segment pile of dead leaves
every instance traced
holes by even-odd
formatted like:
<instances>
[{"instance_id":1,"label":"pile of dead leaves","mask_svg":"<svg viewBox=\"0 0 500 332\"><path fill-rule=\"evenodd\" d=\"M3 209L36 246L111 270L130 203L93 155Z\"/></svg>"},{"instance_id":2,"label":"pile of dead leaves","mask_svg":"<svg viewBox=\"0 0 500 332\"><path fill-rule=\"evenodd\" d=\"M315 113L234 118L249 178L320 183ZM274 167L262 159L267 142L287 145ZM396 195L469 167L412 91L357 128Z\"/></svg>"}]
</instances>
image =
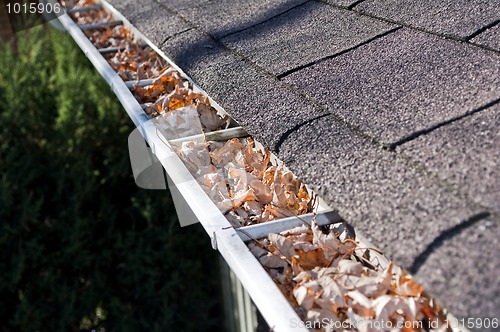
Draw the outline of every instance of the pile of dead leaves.
<instances>
[{"instance_id":1,"label":"pile of dead leaves","mask_svg":"<svg viewBox=\"0 0 500 332\"><path fill-rule=\"evenodd\" d=\"M83 31L85 34L94 45L95 47L99 49L111 47L123 47L127 45L127 43L133 40L130 30L120 25L113 27L107 27L105 26L90 30ZM91 24L108 23L113 21L113 16L104 9L92 9L79 12L69 13L70 17L78 24ZM95 1L82 0L77 2L66 1L62 4L67 8L78 8L94 5Z\"/></svg>"},{"instance_id":2,"label":"pile of dead leaves","mask_svg":"<svg viewBox=\"0 0 500 332\"><path fill-rule=\"evenodd\" d=\"M104 27L85 31L85 34L97 49L114 47L123 48L110 55L105 56L112 67L124 81L138 81L148 79L154 79L152 84L143 87L138 85L134 87L133 92L136 98L142 105L145 112L155 119L155 123L166 135L168 139L218 130L223 128L228 123L228 117L221 117L215 109L211 106L208 98L202 94L194 92L186 79L181 76L179 72L170 67L166 63L155 51L148 47L142 47L134 38L130 30L122 26ZM90 10L72 14L73 19L78 23L92 24L113 21L113 17L103 10ZM95 3L94 1L80 1L75 6L87 6Z\"/></svg>"},{"instance_id":3,"label":"pile of dead leaves","mask_svg":"<svg viewBox=\"0 0 500 332\"><path fill-rule=\"evenodd\" d=\"M257 149L252 139L248 138L242 142L236 137L224 143L220 142L198 142L192 141L184 142L176 148L176 152L203 189L224 214L233 226L237 227L264 222L289 216L301 215L312 211L311 199L303 183L290 172L279 166L270 165L270 151Z\"/></svg>"},{"instance_id":4,"label":"pile of dead leaves","mask_svg":"<svg viewBox=\"0 0 500 332\"><path fill-rule=\"evenodd\" d=\"M188 81L181 76L179 72L172 68L168 68L148 86L134 88L134 96L142 103L144 111L149 115L153 117L162 116L156 121L167 123L172 123L170 117L175 117L179 119L178 124L185 123L187 127L197 128L197 121L200 121L204 132L208 132L221 129L228 122L228 117L221 117L211 105L209 99L203 94L194 92L189 86ZM190 114L189 109L195 109L199 117L190 117L184 116L185 113ZM202 134L200 129L196 134ZM176 137L184 137L180 135Z\"/></svg>"},{"instance_id":5,"label":"pile of dead leaves","mask_svg":"<svg viewBox=\"0 0 500 332\"><path fill-rule=\"evenodd\" d=\"M442 309L431 299L424 295L422 287L403 271L391 263L386 269L373 262L378 260L370 258L371 249L361 248L343 222L319 228L313 220L311 227L303 226L286 231L280 234L270 234L267 238L253 241L247 246L265 268L307 325L315 330L330 331L339 330L339 326L350 326L344 330L373 331L380 331L382 326L393 326L390 330L419 331L428 330L429 322L439 322L439 331L446 331L445 316Z\"/></svg>"},{"instance_id":6,"label":"pile of dead leaves","mask_svg":"<svg viewBox=\"0 0 500 332\"><path fill-rule=\"evenodd\" d=\"M77 12L69 14L76 23L81 24L90 24L97 23L112 22L112 15L102 9L93 9L82 12Z\"/></svg>"},{"instance_id":7,"label":"pile of dead leaves","mask_svg":"<svg viewBox=\"0 0 500 332\"><path fill-rule=\"evenodd\" d=\"M136 43L127 43L124 50L116 52L113 56L108 58L108 62L121 78L125 81L130 81L148 79L159 77L163 71L165 71L167 67L166 63L154 50L149 47L142 47Z\"/></svg>"},{"instance_id":8,"label":"pile of dead leaves","mask_svg":"<svg viewBox=\"0 0 500 332\"><path fill-rule=\"evenodd\" d=\"M87 37L94 45L98 49L114 47L124 47L133 39L130 30L122 26L116 26L114 27L104 27L97 29L89 30L84 32Z\"/></svg>"}]
</instances>

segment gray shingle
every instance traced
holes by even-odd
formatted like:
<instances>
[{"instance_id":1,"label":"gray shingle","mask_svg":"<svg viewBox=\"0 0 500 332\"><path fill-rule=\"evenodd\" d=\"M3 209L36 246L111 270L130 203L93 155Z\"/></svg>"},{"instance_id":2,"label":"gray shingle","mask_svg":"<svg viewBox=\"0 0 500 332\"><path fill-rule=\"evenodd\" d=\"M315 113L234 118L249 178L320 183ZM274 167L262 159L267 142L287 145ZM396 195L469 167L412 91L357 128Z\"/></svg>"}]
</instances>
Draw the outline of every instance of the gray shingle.
<instances>
[{"instance_id":1,"label":"gray shingle","mask_svg":"<svg viewBox=\"0 0 500 332\"><path fill-rule=\"evenodd\" d=\"M156 0L160 3L170 9L177 10L175 11L187 10L192 8L197 5L208 2L212 2L212 0Z\"/></svg>"},{"instance_id":2,"label":"gray shingle","mask_svg":"<svg viewBox=\"0 0 500 332\"><path fill-rule=\"evenodd\" d=\"M161 49L180 67L185 71L191 75L196 75L196 73L207 69L207 67L217 63L220 65L238 61L230 52L207 35L195 29L193 29L176 35L166 41L161 45Z\"/></svg>"},{"instance_id":3,"label":"gray shingle","mask_svg":"<svg viewBox=\"0 0 500 332\"><path fill-rule=\"evenodd\" d=\"M452 0L432 1L410 0L366 0L354 8L357 10L367 12L379 16L435 32L460 37L467 37L481 28L500 18L500 5L498 1L484 0Z\"/></svg>"},{"instance_id":4,"label":"gray shingle","mask_svg":"<svg viewBox=\"0 0 500 332\"><path fill-rule=\"evenodd\" d=\"M367 140L357 135L342 124L335 121L329 116L312 122L291 134L281 147L279 156L293 172L309 185L347 220L355 226L376 245L405 268L409 268L415 259L437 237L444 231L461 223L481 211L439 184L439 182L412 168L398 154L377 148Z\"/></svg>"},{"instance_id":5,"label":"gray shingle","mask_svg":"<svg viewBox=\"0 0 500 332\"><path fill-rule=\"evenodd\" d=\"M159 4L152 0L139 1L118 1L114 0L109 2L118 10L140 31L157 46L160 46L164 40L180 32L190 28L182 19L163 8Z\"/></svg>"},{"instance_id":6,"label":"gray shingle","mask_svg":"<svg viewBox=\"0 0 500 332\"><path fill-rule=\"evenodd\" d=\"M194 30L190 30L170 39L162 46L162 50L171 56L176 63L182 68L221 106L236 120L245 127L269 148L273 148L280 138L282 134L304 121L318 116L325 113L316 109L302 98L290 92L286 86L271 76L259 71L227 50L221 47L208 37Z\"/></svg>"},{"instance_id":7,"label":"gray shingle","mask_svg":"<svg viewBox=\"0 0 500 332\"><path fill-rule=\"evenodd\" d=\"M488 103L500 95L500 56L490 51L416 31L402 29L341 55L299 71L284 78L285 80L329 107L331 111L383 143L393 143L415 132L467 113Z\"/></svg>"},{"instance_id":8,"label":"gray shingle","mask_svg":"<svg viewBox=\"0 0 500 332\"><path fill-rule=\"evenodd\" d=\"M489 47L498 51L500 51L500 24L498 24L486 30L471 40L472 42Z\"/></svg>"},{"instance_id":9,"label":"gray shingle","mask_svg":"<svg viewBox=\"0 0 500 332\"><path fill-rule=\"evenodd\" d=\"M482 204L500 212L500 182L496 180L500 179L500 102L492 107L440 128L426 135L420 137L401 146L398 150L421 162L427 169L465 193L478 203Z\"/></svg>"},{"instance_id":10,"label":"gray shingle","mask_svg":"<svg viewBox=\"0 0 500 332\"><path fill-rule=\"evenodd\" d=\"M475 318L500 318L500 280L499 276L500 258L498 254L500 231L500 220L487 219L479 221L455 236L444 240L441 245L430 254L415 276L431 294L437 294L440 300L451 313L459 318ZM498 329L476 328L470 330L485 331L498 331Z\"/></svg>"},{"instance_id":11,"label":"gray shingle","mask_svg":"<svg viewBox=\"0 0 500 332\"><path fill-rule=\"evenodd\" d=\"M348 7L354 4L360 0L325 0L323 1L334 5L345 7Z\"/></svg>"},{"instance_id":12,"label":"gray shingle","mask_svg":"<svg viewBox=\"0 0 500 332\"><path fill-rule=\"evenodd\" d=\"M308 0L267 0L263 1L245 0L241 1L225 0L215 1L205 2L185 10L179 11L180 14L188 19L203 30L217 37L221 37L249 27L267 20L290 9Z\"/></svg>"},{"instance_id":13,"label":"gray shingle","mask_svg":"<svg viewBox=\"0 0 500 332\"><path fill-rule=\"evenodd\" d=\"M147 11L154 7L158 7L154 0L146 0L139 2L131 0L109 0L108 2L115 8L130 20L131 17L133 17L142 12Z\"/></svg>"},{"instance_id":14,"label":"gray shingle","mask_svg":"<svg viewBox=\"0 0 500 332\"><path fill-rule=\"evenodd\" d=\"M362 16L347 10L337 9L321 3L309 2L288 12L249 29L222 39L222 42L244 54L261 66L275 74L279 74L291 69L340 52L348 49L396 27L396 26Z\"/></svg>"}]
</instances>

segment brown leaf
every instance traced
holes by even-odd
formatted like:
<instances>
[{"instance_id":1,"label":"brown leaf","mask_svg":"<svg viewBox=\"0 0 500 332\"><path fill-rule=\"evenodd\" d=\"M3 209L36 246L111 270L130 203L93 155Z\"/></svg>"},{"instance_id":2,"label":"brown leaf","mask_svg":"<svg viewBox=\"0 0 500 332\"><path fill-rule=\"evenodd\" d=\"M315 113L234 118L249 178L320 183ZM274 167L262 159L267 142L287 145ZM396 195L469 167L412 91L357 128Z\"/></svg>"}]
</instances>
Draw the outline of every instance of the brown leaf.
<instances>
[{"instance_id":1,"label":"brown leaf","mask_svg":"<svg viewBox=\"0 0 500 332\"><path fill-rule=\"evenodd\" d=\"M414 281L411 277L405 274L403 274L399 279L399 280L394 291L397 295L403 296L420 297L423 291L423 287L419 284Z\"/></svg>"},{"instance_id":2,"label":"brown leaf","mask_svg":"<svg viewBox=\"0 0 500 332\"><path fill-rule=\"evenodd\" d=\"M306 252L299 249L296 251L299 257L298 260L301 267L305 270L309 270L315 267L320 266L320 267L329 265L329 260L327 260L322 249L320 248L316 250L311 250Z\"/></svg>"},{"instance_id":3,"label":"brown leaf","mask_svg":"<svg viewBox=\"0 0 500 332\"><path fill-rule=\"evenodd\" d=\"M269 234L268 238L271 243L276 247L279 253L280 254L286 258L290 263L291 261L293 256L295 256L295 250L293 246L293 242L282 236L278 234Z\"/></svg>"}]
</instances>

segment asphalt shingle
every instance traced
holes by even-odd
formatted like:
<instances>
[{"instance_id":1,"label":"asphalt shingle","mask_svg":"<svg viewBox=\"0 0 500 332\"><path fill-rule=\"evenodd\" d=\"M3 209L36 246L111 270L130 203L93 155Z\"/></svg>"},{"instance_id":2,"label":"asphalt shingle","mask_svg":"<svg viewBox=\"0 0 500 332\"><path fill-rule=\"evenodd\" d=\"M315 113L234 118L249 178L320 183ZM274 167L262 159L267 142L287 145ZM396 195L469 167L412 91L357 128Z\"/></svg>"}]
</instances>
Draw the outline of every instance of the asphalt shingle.
<instances>
[{"instance_id":1,"label":"asphalt shingle","mask_svg":"<svg viewBox=\"0 0 500 332\"><path fill-rule=\"evenodd\" d=\"M500 212L500 182L496 181L500 176L500 151L499 147L500 137L500 103L487 109L440 128L407 143L397 149L402 152L421 162L427 169L465 193L478 203Z\"/></svg>"},{"instance_id":2,"label":"asphalt shingle","mask_svg":"<svg viewBox=\"0 0 500 332\"><path fill-rule=\"evenodd\" d=\"M160 46L166 39L190 28L182 19L174 15L164 8L158 5L154 0L136 1L126 0L128 1L117 1L115 0L110 2L114 7L127 17L128 20L140 31L157 46Z\"/></svg>"},{"instance_id":3,"label":"asphalt shingle","mask_svg":"<svg viewBox=\"0 0 500 332\"><path fill-rule=\"evenodd\" d=\"M465 318L465 322L470 318L483 318L481 324L486 322L485 318L489 318L489 328L475 322L470 329L480 331L499 331L491 326L491 319L500 319L500 279L498 275L498 268L500 264L500 258L498 252L500 233L500 220L489 218L475 223L454 236L444 239L439 247L434 250L419 269L415 276L431 294L439 295L439 299L452 314L459 318Z\"/></svg>"},{"instance_id":4,"label":"asphalt shingle","mask_svg":"<svg viewBox=\"0 0 500 332\"><path fill-rule=\"evenodd\" d=\"M212 2L212 0L156 0L160 3L166 7L173 10L179 11L191 9L193 7L200 4L208 2Z\"/></svg>"},{"instance_id":5,"label":"asphalt shingle","mask_svg":"<svg viewBox=\"0 0 500 332\"><path fill-rule=\"evenodd\" d=\"M269 0L261 1L245 0L241 1L227 0L222 0L218 1L211 1L202 3L189 8L189 9L179 11L179 14L188 19L203 30L216 37L221 37L236 32L267 20L307 1L308 0Z\"/></svg>"},{"instance_id":6,"label":"asphalt shingle","mask_svg":"<svg viewBox=\"0 0 500 332\"><path fill-rule=\"evenodd\" d=\"M289 168L344 217L399 264L406 268L411 267L415 259L444 231L461 223L482 210L467 203L454 192L439 185L439 182L408 166L407 162L397 154L378 148L329 116L311 122L291 134L281 147L279 156Z\"/></svg>"},{"instance_id":7,"label":"asphalt shingle","mask_svg":"<svg viewBox=\"0 0 500 332\"><path fill-rule=\"evenodd\" d=\"M225 38L220 41L244 54L259 65L277 75L293 68L307 64L324 57L339 53L368 40L397 26L365 17L347 10L337 9L325 4L314 2L310 2L256 26Z\"/></svg>"},{"instance_id":8,"label":"asphalt shingle","mask_svg":"<svg viewBox=\"0 0 500 332\"><path fill-rule=\"evenodd\" d=\"M500 24L498 24L486 30L471 40L472 42L489 47L498 51L500 51Z\"/></svg>"},{"instance_id":9,"label":"asphalt shingle","mask_svg":"<svg viewBox=\"0 0 500 332\"><path fill-rule=\"evenodd\" d=\"M500 17L500 5L498 1L484 0L452 0L432 1L410 0L366 0L357 5L354 9L392 20L405 23L412 26L425 29L433 32L450 35L463 38L490 24Z\"/></svg>"},{"instance_id":10,"label":"asphalt shingle","mask_svg":"<svg viewBox=\"0 0 500 332\"><path fill-rule=\"evenodd\" d=\"M348 7L355 4L361 0L322 0L325 2L335 5L345 7L347 8Z\"/></svg>"},{"instance_id":11,"label":"asphalt shingle","mask_svg":"<svg viewBox=\"0 0 500 332\"><path fill-rule=\"evenodd\" d=\"M207 35L195 29L192 29L176 35L168 39L161 45L161 49L179 66L185 71L194 77L198 77L197 73L206 69L210 66L216 64L222 65L224 64L238 61L238 59L222 46Z\"/></svg>"},{"instance_id":12,"label":"asphalt shingle","mask_svg":"<svg viewBox=\"0 0 500 332\"><path fill-rule=\"evenodd\" d=\"M439 37L406 29L401 29L349 52L301 70L283 79L329 107L331 112L341 117L381 142L388 144L396 142L413 133L474 110L492 101L500 95L500 56L492 52Z\"/></svg>"},{"instance_id":13,"label":"asphalt shingle","mask_svg":"<svg viewBox=\"0 0 500 332\"><path fill-rule=\"evenodd\" d=\"M139 2L131 0L109 0L108 2L116 9L124 15L129 20L145 11L149 10L154 7L158 7L154 0L146 0Z\"/></svg>"},{"instance_id":14,"label":"asphalt shingle","mask_svg":"<svg viewBox=\"0 0 500 332\"><path fill-rule=\"evenodd\" d=\"M217 44L210 38L195 30L191 30L171 38L162 46L162 50L171 56L173 60L205 90L220 106L231 112L231 116L268 147L272 149L277 143L285 132L305 121L324 114L324 112L315 108L304 99L290 92L284 84L268 74L259 71L247 62Z\"/></svg>"}]
</instances>

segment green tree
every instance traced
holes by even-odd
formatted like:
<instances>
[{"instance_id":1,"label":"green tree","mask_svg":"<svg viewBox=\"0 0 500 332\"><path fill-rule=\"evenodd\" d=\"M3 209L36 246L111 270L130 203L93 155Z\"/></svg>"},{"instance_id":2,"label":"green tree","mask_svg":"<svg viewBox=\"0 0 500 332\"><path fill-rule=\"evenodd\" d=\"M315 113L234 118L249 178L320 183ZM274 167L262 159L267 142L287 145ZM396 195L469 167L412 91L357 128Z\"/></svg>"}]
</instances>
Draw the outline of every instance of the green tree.
<instances>
[{"instance_id":1,"label":"green tree","mask_svg":"<svg viewBox=\"0 0 500 332\"><path fill-rule=\"evenodd\" d=\"M18 34L15 48L9 43L0 46L0 331L76 331L80 330L137 331L220 331L218 254L210 249L210 242L200 225L180 228L168 191L145 191L135 186L128 159L127 138L134 126L106 84L67 35L40 26Z\"/></svg>"}]
</instances>

